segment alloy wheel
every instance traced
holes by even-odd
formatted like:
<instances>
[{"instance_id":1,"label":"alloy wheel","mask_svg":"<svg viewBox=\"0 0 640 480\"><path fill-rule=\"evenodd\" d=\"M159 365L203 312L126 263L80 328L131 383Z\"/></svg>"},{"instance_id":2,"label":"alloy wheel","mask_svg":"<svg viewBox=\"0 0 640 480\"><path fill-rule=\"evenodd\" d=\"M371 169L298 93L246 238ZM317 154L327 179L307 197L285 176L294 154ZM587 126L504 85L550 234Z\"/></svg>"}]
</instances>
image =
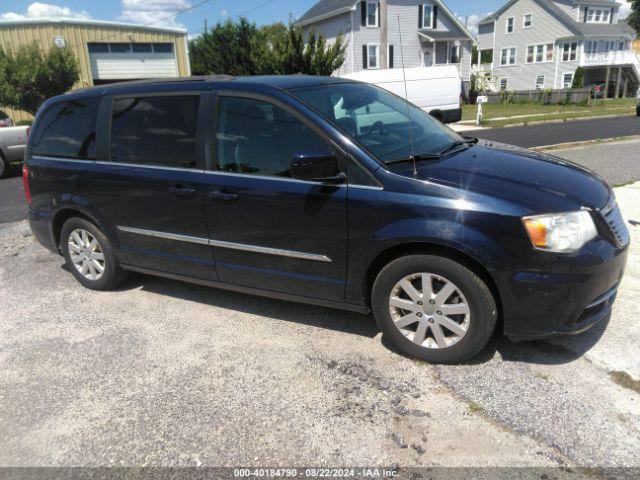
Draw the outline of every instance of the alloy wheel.
<instances>
[{"instance_id":1,"label":"alloy wheel","mask_svg":"<svg viewBox=\"0 0 640 480\"><path fill-rule=\"evenodd\" d=\"M99 280L105 272L105 257L101 246L95 236L89 231L82 229L76 229L71 232L68 241L68 250L71 261L78 272L85 278L92 281Z\"/></svg>"},{"instance_id":2,"label":"alloy wheel","mask_svg":"<svg viewBox=\"0 0 640 480\"><path fill-rule=\"evenodd\" d=\"M448 348L456 344L467 334L471 319L470 307L463 293L454 283L442 276L430 273L416 273L402 278L392 289L389 300L389 306L392 320L396 328L412 342L422 347L430 349L441 349Z\"/></svg>"}]
</instances>

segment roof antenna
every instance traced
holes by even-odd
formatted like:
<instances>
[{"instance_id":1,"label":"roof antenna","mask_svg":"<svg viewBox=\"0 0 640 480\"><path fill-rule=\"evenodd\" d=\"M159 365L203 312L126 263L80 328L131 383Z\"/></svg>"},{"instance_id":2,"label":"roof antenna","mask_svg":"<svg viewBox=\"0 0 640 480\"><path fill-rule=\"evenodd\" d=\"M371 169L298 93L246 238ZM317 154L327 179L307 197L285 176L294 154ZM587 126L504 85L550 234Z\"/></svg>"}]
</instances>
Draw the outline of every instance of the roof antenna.
<instances>
[{"instance_id":1,"label":"roof antenna","mask_svg":"<svg viewBox=\"0 0 640 480\"><path fill-rule=\"evenodd\" d=\"M397 16L400 45L401 57L401 62L403 75L403 79L405 92L405 96L407 111L407 116L409 120L409 135L411 151L411 158L413 162L413 173L415 177L418 173L417 170L416 159L414 143L413 138L413 125L410 113L410 108L408 100L408 92L405 69L403 49L402 35L402 31L400 21L400 15L398 14Z\"/></svg>"}]
</instances>

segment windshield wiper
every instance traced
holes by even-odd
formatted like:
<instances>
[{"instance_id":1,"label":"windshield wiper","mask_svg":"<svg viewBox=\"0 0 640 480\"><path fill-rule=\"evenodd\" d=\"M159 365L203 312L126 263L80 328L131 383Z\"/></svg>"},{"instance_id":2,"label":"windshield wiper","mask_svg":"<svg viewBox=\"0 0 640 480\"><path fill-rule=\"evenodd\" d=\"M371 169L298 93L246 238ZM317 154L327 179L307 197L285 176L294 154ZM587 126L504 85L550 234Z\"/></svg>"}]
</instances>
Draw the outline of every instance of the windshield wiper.
<instances>
[{"instance_id":1,"label":"windshield wiper","mask_svg":"<svg viewBox=\"0 0 640 480\"><path fill-rule=\"evenodd\" d=\"M401 163L404 162L424 160L431 160L438 159L442 158L442 154L438 153L423 153L407 157L385 161L384 163L387 164Z\"/></svg>"},{"instance_id":2,"label":"windshield wiper","mask_svg":"<svg viewBox=\"0 0 640 480\"><path fill-rule=\"evenodd\" d=\"M461 146L469 146L478 142L478 139L474 137L462 137L466 139L465 140L457 141L454 142L438 153L441 155L443 155Z\"/></svg>"}]
</instances>

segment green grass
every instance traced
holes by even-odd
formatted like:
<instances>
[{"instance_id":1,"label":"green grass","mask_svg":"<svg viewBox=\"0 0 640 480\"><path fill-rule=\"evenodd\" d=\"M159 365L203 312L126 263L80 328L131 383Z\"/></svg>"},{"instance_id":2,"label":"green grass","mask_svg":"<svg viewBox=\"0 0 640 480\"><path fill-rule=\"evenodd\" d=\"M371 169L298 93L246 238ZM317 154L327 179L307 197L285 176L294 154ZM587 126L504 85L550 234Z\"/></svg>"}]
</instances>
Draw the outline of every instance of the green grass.
<instances>
[{"instance_id":1,"label":"green grass","mask_svg":"<svg viewBox=\"0 0 640 480\"><path fill-rule=\"evenodd\" d=\"M515 124L555 120L567 120L585 117L594 117L610 115L626 115L635 113L636 99L632 98L621 99L599 100L592 106L566 105L509 104L498 104L484 105L483 109L485 126L498 127ZM477 105L464 105L463 110L463 120L475 120L477 112ZM502 117L512 117L506 119Z\"/></svg>"}]
</instances>

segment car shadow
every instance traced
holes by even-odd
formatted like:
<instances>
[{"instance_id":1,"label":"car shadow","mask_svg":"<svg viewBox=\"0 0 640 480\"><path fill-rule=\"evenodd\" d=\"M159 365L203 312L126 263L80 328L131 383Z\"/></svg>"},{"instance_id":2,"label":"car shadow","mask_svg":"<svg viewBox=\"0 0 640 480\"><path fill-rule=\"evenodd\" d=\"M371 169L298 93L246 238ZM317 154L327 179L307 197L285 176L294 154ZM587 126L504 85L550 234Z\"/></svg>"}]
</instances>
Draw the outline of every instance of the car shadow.
<instances>
[{"instance_id":1,"label":"car shadow","mask_svg":"<svg viewBox=\"0 0 640 480\"><path fill-rule=\"evenodd\" d=\"M372 315L361 315L357 313L240 293L137 273L130 273L128 279L115 291L124 291L139 289L156 294L268 318L327 329L370 338L377 336L380 331ZM497 358L505 362L516 362L546 365L559 365L572 362L582 357L596 344L605 332L610 320L610 315L589 330L577 335L553 337L545 340L525 341L513 341L500 333L496 333L485 348L471 360L462 364L466 365L479 365L493 361ZM382 344L389 350L399 355L411 358L397 350L383 335ZM61 268L69 272L66 265L62 263Z\"/></svg>"},{"instance_id":2,"label":"car shadow","mask_svg":"<svg viewBox=\"0 0 640 480\"><path fill-rule=\"evenodd\" d=\"M505 362L514 362L544 365L560 365L570 363L582 357L596 345L605 332L612 316L609 314L601 321L588 330L579 334L571 335L562 335L539 340L515 341L501 334L496 334L482 352L471 361L466 363L470 365L486 363L498 357Z\"/></svg>"},{"instance_id":3,"label":"car shadow","mask_svg":"<svg viewBox=\"0 0 640 480\"><path fill-rule=\"evenodd\" d=\"M131 273L128 279L118 290L129 290L139 288L145 291L220 308L256 315L278 320L328 329L365 337L372 338L378 334L379 330L372 316L334 309L240 293L147 275L135 273Z\"/></svg>"}]
</instances>

